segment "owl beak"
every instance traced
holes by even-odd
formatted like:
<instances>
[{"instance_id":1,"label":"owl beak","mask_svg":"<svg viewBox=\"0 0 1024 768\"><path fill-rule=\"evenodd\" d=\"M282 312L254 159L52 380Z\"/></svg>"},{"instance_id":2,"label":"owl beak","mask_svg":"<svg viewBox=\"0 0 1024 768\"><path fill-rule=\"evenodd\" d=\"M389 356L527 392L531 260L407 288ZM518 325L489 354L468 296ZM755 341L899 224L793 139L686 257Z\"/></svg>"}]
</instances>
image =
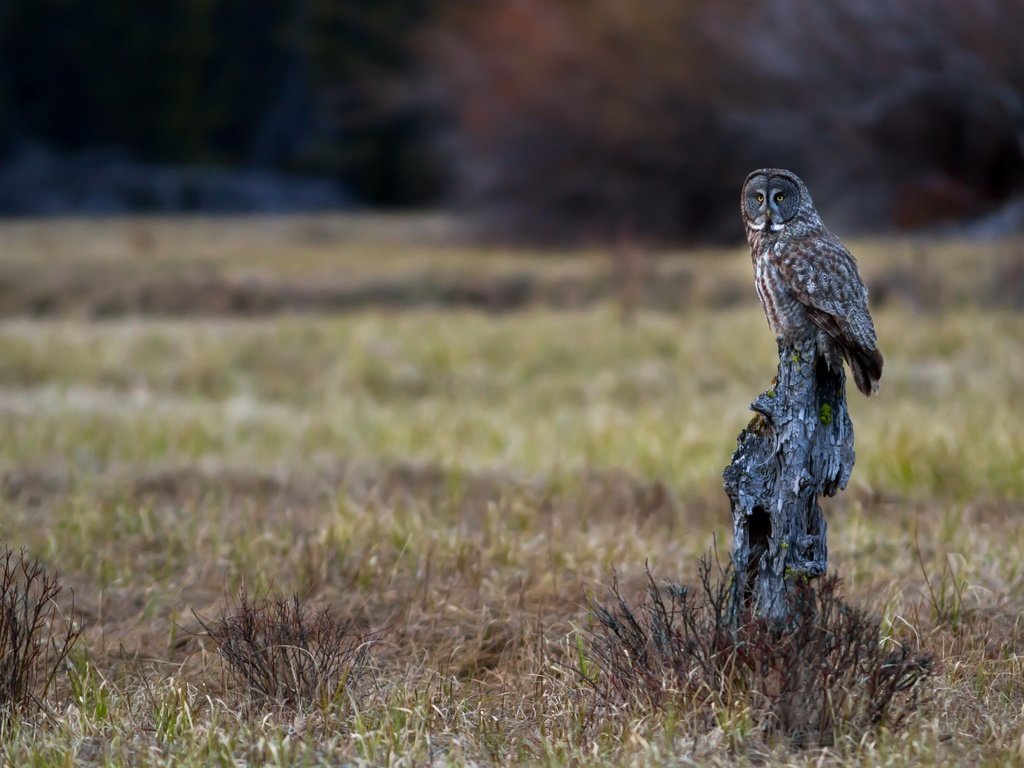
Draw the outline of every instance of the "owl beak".
<instances>
[{"instance_id":1,"label":"owl beak","mask_svg":"<svg viewBox=\"0 0 1024 768\"><path fill-rule=\"evenodd\" d=\"M770 207L766 207L765 210L765 215L766 221L771 222L772 218L772 211Z\"/></svg>"}]
</instances>

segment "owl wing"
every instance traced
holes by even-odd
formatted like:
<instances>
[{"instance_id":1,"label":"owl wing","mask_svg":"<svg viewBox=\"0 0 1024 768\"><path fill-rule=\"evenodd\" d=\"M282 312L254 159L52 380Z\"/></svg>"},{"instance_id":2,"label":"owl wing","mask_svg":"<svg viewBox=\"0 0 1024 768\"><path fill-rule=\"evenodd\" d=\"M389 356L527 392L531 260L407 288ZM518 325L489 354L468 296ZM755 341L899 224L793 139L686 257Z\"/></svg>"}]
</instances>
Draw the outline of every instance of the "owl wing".
<instances>
[{"instance_id":1,"label":"owl wing","mask_svg":"<svg viewBox=\"0 0 1024 768\"><path fill-rule=\"evenodd\" d=\"M828 234L810 238L790 249L781 260L781 268L792 295L805 306L812 321L835 342L851 366L858 387L868 396L877 391L884 359L877 347L877 336L868 308L868 292L860 277L854 257L835 236Z\"/></svg>"}]
</instances>

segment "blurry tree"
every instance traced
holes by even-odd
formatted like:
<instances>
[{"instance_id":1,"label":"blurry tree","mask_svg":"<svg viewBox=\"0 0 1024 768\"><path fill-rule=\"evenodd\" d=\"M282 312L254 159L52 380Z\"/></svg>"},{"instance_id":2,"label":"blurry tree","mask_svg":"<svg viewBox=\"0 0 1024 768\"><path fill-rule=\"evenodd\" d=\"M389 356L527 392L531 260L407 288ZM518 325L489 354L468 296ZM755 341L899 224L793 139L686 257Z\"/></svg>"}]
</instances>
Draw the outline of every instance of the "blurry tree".
<instances>
[{"instance_id":1,"label":"blurry tree","mask_svg":"<svg viewBox=\"0 0 1024 768\"><path fill-rule=\"evenodd\" d=\"M415 34L441 0L374 0L368 3L340 0L308 0L310 7L311 56L313 67L313 88L322 96L318 118L321 128L307 155L307 162L315 166L336 167L368 201L408 204L438 199L445 174L435 150L434 137L437 104L423 97L415 86L417 65Z\"/></svg>"},{"instance_id":2,"label":"blurry tree","mask_svg":"<svg viewBox=\"0 0 1024 768\"><path fill-rule=\"evenodd\" d=\"M751 168L788 165L807 179L830 223L862 228L913 227L984 213L1024 191L1024 49L1017 40L1024 25L1024 4L1016 0L909 0L895 4L884 0L725 0L713 4L682 0L624 3L613 0L496 0L459 8L443 16L429 48L453 122L451 146L461 200L504 231L525 237L605 237L627 230L667 238L740 237L735 201L740 181Z\"/></svg>"},{"instance_id":3,"label":"blurry tree","mask_svg":"<svg viewBox=\"0 0 1024 768\"><path fill-rule=\"evenodd\" d=\"M727 127L713 108L716 52L705 37L681 35L701 18L700 4L675 0L650 0L641 4L602 0L497 0L486 5L451 12L429 46L441 74L440 90L453 112L456 129L451 147L461 185L461 198L508 233L528 238L568 235L586 238L631 237L644 233L721 235L713 224L733 208L734 180L722 169L742 167Z\"/></svg>"},{"instance_id":4,"label":"blurry tree","mask_svg":"<svg viewBox=\"0 0 1024 768\"><path fill-rule=\"evenodd\" d=\"M1024 29L1024 4L1016 0L906 0L897 4L880 0L835 0L826 4L803 0L753 1L730 25L712 24L708 32L733 53L733 71L753 73L754 87L730 87L731 112L746 131L769 135L778 147L794 146L816 188L827 189L836 217L862 227L917 227L984 213L1024 191L1024 48L1019 43L1019 30ZM738 37L745 45L728 45Z\"/></svg>"}]
</instances>

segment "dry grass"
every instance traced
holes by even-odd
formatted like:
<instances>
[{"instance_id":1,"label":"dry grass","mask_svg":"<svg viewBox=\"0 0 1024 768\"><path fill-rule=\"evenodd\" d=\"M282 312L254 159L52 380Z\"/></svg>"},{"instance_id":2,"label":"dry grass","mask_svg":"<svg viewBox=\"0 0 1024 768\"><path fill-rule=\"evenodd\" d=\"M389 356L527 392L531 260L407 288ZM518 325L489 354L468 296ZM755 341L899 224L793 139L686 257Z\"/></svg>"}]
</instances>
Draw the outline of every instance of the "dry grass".
<instances>
[{"instance_id":1,"label":"dry grass","mask_svg":"<svg viewBox=\"0 0 1024 768\"><path fill-rule=\"evenodd\" d=\"M844 577L847 601L878 616L882 636L938 659L928 695L904 728L841 732L832 745L790 753L788 740L766 735L749 706L720 709L711 727L695 729L673 708L604 707L600 717L572 668L595 618L588 608L617 569L622 597L634 606L646 591L645 560L661 578L688 578L699 555L728 539L728 506L719 480L751 400L772 375L774 346L749 290L749 262L738 251L669 258L659 269L691 269L688 305L670 313L642 307L628 328L606 300L578 310L541 305L502 315L446 307L225 319L14 317L0 323L0 500L5 544L28 547L71 587L86 630L68 671L49 696L57 719L24 717L3 734L4 761L17 765L400 764L795 764L1012 764L1024 760L1024 630L1017 621L1024 604L1024 440L1021 429L1024 317L979 301L1013 244L972 247L929 246L945 295L938 306L917 307L894 292L877 313L888 364L881 398L851 402L859 455L852 487L828 505L832 567ZM281 279L411 279L429 269L486 278L492 263L468 245L443 251L418 229L412 242L389 222L290 220L273 224L157 223L133 245L132 222L7 225L4 262L49 279L96 265L133 274L172 273L200 260L229 275ZM267 700L238 710L238 684L193 615L221 617L227 594L273 591L360 627L385 628L357 692L302 711ZM543 284L608 275L606 257L494 254L495 272L520 270ZM870 281L913 255L879 242L858 249Z\"/></svg>"}]
</instances>

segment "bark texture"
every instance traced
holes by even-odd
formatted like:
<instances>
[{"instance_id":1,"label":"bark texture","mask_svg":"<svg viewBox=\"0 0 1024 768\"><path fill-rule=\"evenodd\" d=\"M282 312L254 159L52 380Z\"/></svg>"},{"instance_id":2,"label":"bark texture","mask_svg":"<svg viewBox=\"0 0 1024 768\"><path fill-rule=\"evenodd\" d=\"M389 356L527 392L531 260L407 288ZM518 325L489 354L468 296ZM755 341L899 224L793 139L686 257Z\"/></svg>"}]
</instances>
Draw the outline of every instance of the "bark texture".
<instances>
[{"instance_id":1,"label":"bark texture","mask_svg":"<svg viewBox=\"0 0 1024 768\"><path fill-rule=\"evenodd\" d=\"M760 394L750 407L757 414L738 437L737 448L723 476L732 511L734 535L732 556L735 573L734 610L752 606L762 617L784 620L788 613L787 593L794 580L822 576L827 568L827 525L817 498L834 495L847 485L855 460L853 430L845 399L845 375L841 365L831 370L817 354L814 343L793 344L780 340L778 376L773 390Z\"/></svg>"}]
</instances>

